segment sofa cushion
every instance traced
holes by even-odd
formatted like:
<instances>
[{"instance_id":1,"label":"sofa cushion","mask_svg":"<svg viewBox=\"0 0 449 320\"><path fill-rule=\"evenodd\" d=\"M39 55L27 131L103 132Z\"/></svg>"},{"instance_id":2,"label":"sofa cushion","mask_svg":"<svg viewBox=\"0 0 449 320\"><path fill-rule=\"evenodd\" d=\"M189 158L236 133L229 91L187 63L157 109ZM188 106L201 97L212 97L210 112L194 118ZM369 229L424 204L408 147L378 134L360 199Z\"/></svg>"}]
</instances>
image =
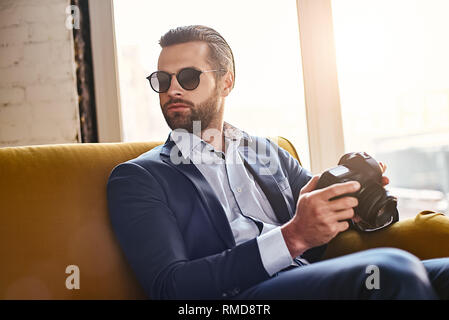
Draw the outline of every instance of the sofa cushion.
<instances>
[{"instance_id":1,"label":"sofa cushion","mask_svg":"<svg viewBox=\"0 0 449 320\"><path fill-rule=\"evenodd\" d=\"M375 247L391 247L403 249L413 254L422 260L426 259L449 256L449 218L443 214L430 211L424 211L411 218L402 220L385 229L369 233L363 233L353 230L349 230L340 234L330 242L323 258L327 259Z\"/></svg>"},{"instance_id":2,"label":"sofa cushion","mask_svg":"<svg viewBox=\"0 0 449 320\"><path fill-rule=\"evenodd\" d=\"M109 221L106 197L106 182L113 167L150 149L159 143L106 143L104 144L71 144L4 148L0 149L0 255L2 263L0 277L0 299L104 299L139 298L145 297L119 249ZM68 265L77 265L80 271L80 290L68 290L64 284L68 276L65 272Z\"/></svg>"}]
</instances>

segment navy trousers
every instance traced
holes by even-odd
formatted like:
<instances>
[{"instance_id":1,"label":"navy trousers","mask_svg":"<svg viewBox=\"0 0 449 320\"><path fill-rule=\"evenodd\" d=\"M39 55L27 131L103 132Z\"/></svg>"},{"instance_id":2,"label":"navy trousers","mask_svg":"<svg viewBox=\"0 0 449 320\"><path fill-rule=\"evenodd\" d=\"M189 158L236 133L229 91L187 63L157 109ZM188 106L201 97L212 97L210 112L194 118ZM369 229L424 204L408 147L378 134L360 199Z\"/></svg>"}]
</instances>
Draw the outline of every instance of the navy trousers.
<instances>
[{"instance_id":1,"label":"navy trousers","mask_svg":"<svg viewBox=\"0 0 449 320\"><path fill-rule=\"evenodd\" d=\"M282 271L268 280L240 293L235 299L281 299L285 300L296 299L449 299L449 257L421 261L413 255L405 251L391 248L379 248L360 252Z\"/></svg>"}]
</instances>

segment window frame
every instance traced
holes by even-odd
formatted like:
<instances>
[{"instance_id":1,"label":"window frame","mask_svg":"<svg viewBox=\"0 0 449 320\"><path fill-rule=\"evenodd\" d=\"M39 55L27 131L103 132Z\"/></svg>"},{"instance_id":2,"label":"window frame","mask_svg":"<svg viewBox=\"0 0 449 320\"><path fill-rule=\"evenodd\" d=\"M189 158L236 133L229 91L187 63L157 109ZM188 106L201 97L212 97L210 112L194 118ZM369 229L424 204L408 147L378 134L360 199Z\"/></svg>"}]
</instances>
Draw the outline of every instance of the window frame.
<instances>
[{"instance_id":1,"label":"window frame","mask_svg":"<svg viewBox=\"0 0 449 320\"><path fill-rule=\"evenodd\" d=\"M98 142L122 142L123 138L123 134L120 97L120 91L117 58L117 49L115 37L115 30L113 6L113 0L103 0L101 1L89 1L92 55L94 79L95 96L97 120L98 138Z\"/></svg>"}]
</instances>

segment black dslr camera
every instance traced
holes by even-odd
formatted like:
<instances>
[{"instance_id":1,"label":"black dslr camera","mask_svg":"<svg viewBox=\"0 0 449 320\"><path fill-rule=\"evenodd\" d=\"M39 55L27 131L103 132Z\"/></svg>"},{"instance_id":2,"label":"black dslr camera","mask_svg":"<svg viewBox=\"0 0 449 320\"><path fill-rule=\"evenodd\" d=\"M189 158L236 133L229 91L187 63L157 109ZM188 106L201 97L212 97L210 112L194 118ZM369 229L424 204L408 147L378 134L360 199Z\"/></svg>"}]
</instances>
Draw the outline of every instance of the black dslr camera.
<instances>
[{"instance_id":1,"label":"black dslr camera","mask_svg":"<svg viewBox=\"0 0 449 320\"><path fill-rule=\"evenodd\" d=\"M346 196L352 196L358 198L358 206L354 208L354 219L350 220L350 225L358 230L368 232L378 230L388 226L399 220L399 214L397 208L397 198L389 194L382 185L382 171L377 161L364 152L357 152L355 153L349 153L342 156L337 166L326 171L322 174L317 184L317 190L335 184L350 181L359 181L361 188L357 192L336 197L330 200L332 200Z\"/></svg>"}]
</instances>

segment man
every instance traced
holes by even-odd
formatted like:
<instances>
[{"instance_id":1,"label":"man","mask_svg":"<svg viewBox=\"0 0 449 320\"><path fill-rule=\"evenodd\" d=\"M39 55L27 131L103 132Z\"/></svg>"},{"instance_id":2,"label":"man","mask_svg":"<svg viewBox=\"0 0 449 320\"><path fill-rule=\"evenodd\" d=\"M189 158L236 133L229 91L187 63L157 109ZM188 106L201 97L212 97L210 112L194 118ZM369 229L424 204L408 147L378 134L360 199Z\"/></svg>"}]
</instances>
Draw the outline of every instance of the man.
<instances>
[{"instance_id":1,"label":"man","mask_svg":"<svg viewBox=\"0 0 449 320\"><path fill-rule=\"evenodd\" d=\"M148 77L151 86L159 95L161 108L166 121L172 130L165 144L114 168L108 183L108 198L112 225L128 260L149 297L159 299L286 299L369 298L436 298L449 292L449 259L438 259L422 263L409 253L395 249L376 249L325 261L319 261L329 241L350 226L347 220L355 218L353 208L358 205L356 198L347 196L331 201L334 197L357 191L361 186L356 182L341 183L316 191L318 176L313 176L284 150L268 139L251 136L224 121L223 116L225 100L234 86L235 72L232 51L224 39L213 29L202 26L188 26L171 30L160 39L162 49L158 62L158 71ZM380 268L379 290L371 290L365 286L367 266Z\"/></svg>"}]
</instances>

